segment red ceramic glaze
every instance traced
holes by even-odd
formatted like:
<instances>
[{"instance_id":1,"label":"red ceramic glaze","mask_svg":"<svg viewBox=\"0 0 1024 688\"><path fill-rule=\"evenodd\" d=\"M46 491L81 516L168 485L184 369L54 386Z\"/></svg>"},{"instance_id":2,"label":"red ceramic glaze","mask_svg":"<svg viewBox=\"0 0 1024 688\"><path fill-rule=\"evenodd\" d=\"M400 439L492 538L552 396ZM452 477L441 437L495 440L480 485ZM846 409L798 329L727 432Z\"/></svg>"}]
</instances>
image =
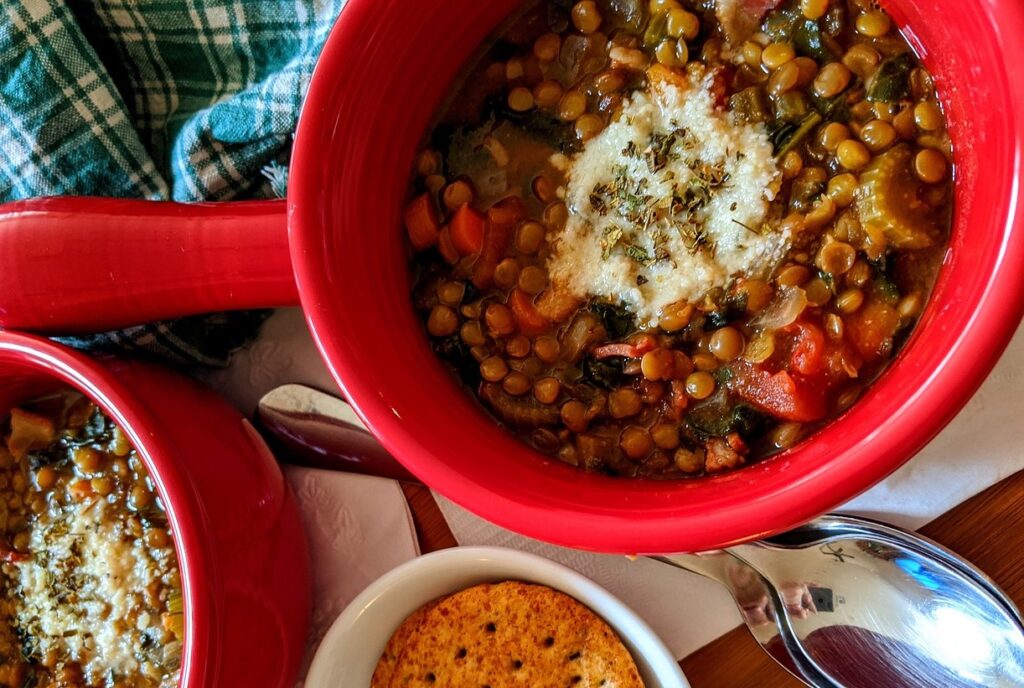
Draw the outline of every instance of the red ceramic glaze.
<instances>
[{"instance_id":1,"label":"red ceramic glaze","mask_svg":"<svg viewBox=\"0 0 1024 688\"><path fill-rule=\"evenodd\" d=\"M179 204L118 199L57 197L0 205L0 295L0 324L12 328L65 334L97 331L199 313L294 304L298 301L285 237L286 205L283 201Z\"/></svg>"},{"instance_id":2,"label":"red ceramic glaze","mask_svg":"<svg viewBox=\"0 0 1024 688\"><path fill-rule=\"evenodd\" d=\"M957 166L955 227L949 252L933 296L913 336L897 361L847 414L795 449L735 473L684 482L645 482L588 475L539 456L501 429L435 359L409 300L409 275L399 216L414 153L450 83L479 42L519 4L518 0L425 2L412 13L403 0L350 0L321 57L300 123L291 173L288 219L291 256L305 312L323 356L348 397L386 448L426 483L485 518L526 535L573 547L620 552L712 549L786 529L841 504L886 476L921 448L954 416L987 375L1019 323L1024 306L1020 277L1024 272L1024 207L1018 174L1024 165L1024 81L1017 66L1024 64L1024 6L1017 0L891 0L885 3L934 74L951 123ZM10 325L32 322L31 301L16 293L27 286L6 280L0 264L0 321ZM66 265L67 256L16 256L29 275L48 266ZM135 301L110 305L124 321L138 318ZM207 300L213 284L197 279L191 287ZM6 241L0 218L0 256L17 248ZM124 250L113 256L122 261L141 258ZM283 295L264 283L268 295Z\"/></svg>"},{"instance_id":3,"label":"red ceramic glaze","mask_svg":"<svg viewBox=\"0 0 1024 688\"><path fill-rule=\"evenodd\" d=\"M124 429L146 463L167 511L174 536L182 576L186 632L183 651L182 688L222 688L229 685L292 688L304 651L312 600L307 546L299 512L276 462L253 428L227 403L197 383L154 365L112 360L94 360L41 338L0 332L0 418L16 404L61 387L73 387L91 398Z\"/></svg>"}]
</instances>

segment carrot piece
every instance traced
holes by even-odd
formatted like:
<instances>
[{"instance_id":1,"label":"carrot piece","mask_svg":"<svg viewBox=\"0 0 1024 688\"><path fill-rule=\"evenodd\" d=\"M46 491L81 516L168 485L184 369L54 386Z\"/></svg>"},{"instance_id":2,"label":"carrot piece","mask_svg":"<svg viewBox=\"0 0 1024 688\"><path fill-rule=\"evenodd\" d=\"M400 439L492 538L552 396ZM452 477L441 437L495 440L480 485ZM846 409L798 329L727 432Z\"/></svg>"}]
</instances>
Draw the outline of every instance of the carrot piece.
<instances>
[{"instance_id":1,"label":"carrot piece","mask_svg":"<svg viewBox=\"0 0 1024 688\"><path fill-rule=\"evenodd\" d=\"M483 246L484 238L484 218L467 203L458 208L450 222L451 236L454 246L462 256L474 255L480 252Z\"/></svg>"},{"instance_id":2,"label":"carrot piece","mask_svg":"<svg viewBox=\"0 0 1024 688\"><path fill-rule=\"evenodd\" d=\"M844 318L848 333L847 337L865 359L869 360L875 360L886 353L891 347L892 338L899 326L900 320L898 312L892 307L882 302L874 301L867 304L855 313Z\"/></svg>"},{"instance_id":3,"label":"carrot piece","mask_svg":"<svg viewBox=\"0 0 1024 688\"><path fill-rule=\"evenodd\" d=\"M660 63L656 63L647 70L647 78L652 90L657 93L665 90L670 86L685 90L690 89L690 83L685 73L681 70L672 69Z\"/></svg>"},{"instance_id":4,"label":"carrot piece","mask_svg":"<svg viewBox=\"0 0 1024 688\"><path fill-rule=\"evenodd\" d=\"M527 335L534 336L545 332L550 329L551 323L537 311L532 298L528 293L519 288L514 288L510 294L508 300L508 306L512 311L521 332Z\"/></svg>"},{"instance_id":5,"label":"carrot piece","mask_svg":"<svg viewBox=\"0 0 1024 688\"><path fill-rule=\"evenodd\" d=\"M412 245L418 252L433 245L437 240L440 230L440 222L437 209L429 193L424 193L412 200L406 207L403 213L404 222Z\"/></svg>"},{"instance_id":6,"label":"carrot piece","mask_svg":"<svg viewBox=\"0 0 1024 688\"><path fill-rule=\"evenodd\" d=\"M554 322L563 322L579 309L583 302L558 283L552 283L538 298L535 305L538 311L546 318Z\"/></svg>"},{"instance_id":7,"label":"carrot piece","mask_svg":"<svg viewBox=\"0 0 1024 688\"><path fill-rule=\"evenodd\" d=\"M486 289L492 284L497 265L503 257L507 249L512 230L509 225L486 222L485 226L483 244L478 256L472 268L471 282L479 289Z\"/></svg>"},{"instance_id":8,"label":"carrot piece","mask_svg":"<svg viewBox=\"0 0 1024 688\"><path fill-rule=\"evenodd\" d=\"M523 200L516 196L510 196L496 203L487 210L484 228L482 246L473 267L471 280L478 289L485 289L491 285L497 265L505 255L516 225L525 213Z\"/></svg>"},{"instance_id":9,"label":"carrot piece","mask_svg":"<svg viewBox=\"0 0 1024 688\"><path fill-rule=\"evenodd\" d=\"M439 252L444 260L451 265L455 265L460 260L461 256L454 243L450 228L446 226L442 228L439 234L437 243Z\"/></svg>"}]
</instances>

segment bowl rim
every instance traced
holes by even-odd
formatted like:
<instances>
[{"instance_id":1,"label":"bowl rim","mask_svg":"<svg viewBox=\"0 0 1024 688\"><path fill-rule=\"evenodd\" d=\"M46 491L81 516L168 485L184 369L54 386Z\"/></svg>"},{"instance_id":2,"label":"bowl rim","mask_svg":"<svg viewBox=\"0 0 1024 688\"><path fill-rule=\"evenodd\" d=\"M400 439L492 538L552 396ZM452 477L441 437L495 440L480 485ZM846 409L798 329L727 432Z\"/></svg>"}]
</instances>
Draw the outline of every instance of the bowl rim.
<instances>
[{"instance_id":1,"label":"bowl rim","mask_svg":"<svg viewBox=\"0 0 1024 688\"><path fill-rule=\"evenodd\" d=\"M182 687L201 684L210 668L207 659L215 650L210 629L215 620L208 587L199 581L208 580L214 569L196 514L202 512L185 475L168 459L154 460L154 456L168 457L175 455L161 433L151 431L160 425L145 403L112 371L97 360L44 338L0 329L0 364L18 366L77 391L86 396L123 429L147 467L163 503L172 531L182 589L186 632L182 644L182 661L178 685Z\"/></svg>"},{"instance_id":2,"label":"bowl rim","mask_svg":"<svg viewBox=\"0 0 1024 688\"><path fill-rule=\"evenodd\" d=\"M427 587L423 581L436 580L438 576L454 578L462 576L476 582L454 584L443 595L452 594L481 583L518 579L500 571L519 571L523 582L540 584L569 595L596 614L617 632L625 644L636 646L630 652L636 662L638 654L651 665L652 674L661 682L659 688L685 688L689 686L677 661L661 639L635 611L594 581L568 567L541 556L508 548L475 546L444 549L417 557L394 568L373 582L352 600L332 624L317 649L306 678L307 688L327 688L336 684L331 681L336 648L346 648L349 637L359 634L366 617L384 598L405 595L411 608L384 637L375 639L381 650L405 617L438 596L410 597L409 592ZM371 671L378 661L379 654L369 658L363 657ZM617 624L607 617L613 614L618 618ZM624 633L627 629L631 633L627 640ZM487 570L496 571L489 576Z\"/></svg>"},{"instance_id":3,"label":"bowl rim","mask_svg":"<svg viewBox=\"0 0 1024 688\"><path fill-rule=\"evenodd\" d=\"M337 107L336 93L344 92L356 69L350 62L377 27L375 0L350 0L326 45L313 78L296 139L289 204L291 252L306 318L318 347L333 376L364 421L386 448L424 481L456 503L504 527L555 544L599 551L646 552L713 549L783 531L837 506L879 482L931 440L968 401L1006 348L1024 313L1024 291L1004 286L1024 272L1024 196L1020 172L1024 167L1024 88L1014 89L1007 65L1024 62L1024 44L1004 38L1024 32L1024 7L1011 3L985 8L986 26L991 22L1002 50L992 78L1001 80L1000 96L1009 104L1007 136L1012 143L1007 166L1018 173L1009 183L1005 215L1000 214L1000 248L982 285L973 287L975 302L970 316L956 322L965 329L949 341L945 362L958 358L956 365L942 365L929 372L920 389L885 387L900 404L894 415L878 419L878 427L864 440L872 443L870 454L860 445L839 459L810 466L804 461L805 472L782 479L759 470L771 461L755 464L743 470L703 480L705 485L759 481L754 498L726 500L701 493L701 514L686 505L685 488L618 478L614 504L592 499L584 506L574 501L570 507L554 493L575 486L605 497L614 492L597 478L553 462L545 466L551 477L529 475L536 483L516 494L493 478L472 481L448 464L425 438L408 429L383 394L360 369L366 363L367 351L335 338L329 304L340 279L327 271L322 190L328 188L322 154L334 133L352 126L355 116ZM491 419L494 450L524 456L528 449L515 447ZM772 462L786 463L790 457L808 458L799 449L772 457ZM387 209L387 218L398 218L398 209ZM842 418L821 432L840 426ZM678 528L682 517L689 528ZM882 389L882 380L870 389Z\"/></svg>"}]
</instances>

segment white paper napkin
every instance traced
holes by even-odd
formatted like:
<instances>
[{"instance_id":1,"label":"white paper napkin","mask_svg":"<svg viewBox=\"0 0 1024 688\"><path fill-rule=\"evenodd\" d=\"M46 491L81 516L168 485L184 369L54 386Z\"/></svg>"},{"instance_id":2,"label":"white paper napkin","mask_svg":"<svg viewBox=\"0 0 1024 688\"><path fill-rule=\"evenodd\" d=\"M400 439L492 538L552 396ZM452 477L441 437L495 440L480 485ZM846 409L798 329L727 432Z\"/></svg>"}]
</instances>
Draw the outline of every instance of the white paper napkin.
<instances>
[{"instance_id":1,"label":"white paper napkin","mask_svg":"<svg viewBox=\"0 0 1024 688\"><path fill-rule=\"evenodd\" d=\"M1024 385L1024 331L1022 327L991 377L959 416L926 449L883 482L846 505L842 510L872 516L911 528L918 527L1024 467L1024 424L1018 420L1024 404L1018 397ZM711 582L685 572L668 570L646 561L631 562L621 557L596 555L550 546L511 533L477 518L445 500L438 500L459 544L507 546L539 553L576 569L611 590L647 620L680 659L736 626L740 619L728 595ZM236 357L228 369L210 375L208 381L226 394L244 412L250 414L263 394L276 386L294 381L327 390L337 390L317 352L297 309L284 309L270 318L257 342Z\"/></svg>"},{"instance_id":2,"label":"white paper napkin","mask_svg":"<svg viewBox=\"0 0 1024 688\"><path fill-rule=\"evenodd\" d=\"M365 587L388 571L420 554L412 518L404 495L395 481L352 474L286 466L285 474L298 500L309 540L313 577L314 606L306 655L297 685L301 686L315 651L327 630L341 612Z\"/></svg>"}]
</instances>

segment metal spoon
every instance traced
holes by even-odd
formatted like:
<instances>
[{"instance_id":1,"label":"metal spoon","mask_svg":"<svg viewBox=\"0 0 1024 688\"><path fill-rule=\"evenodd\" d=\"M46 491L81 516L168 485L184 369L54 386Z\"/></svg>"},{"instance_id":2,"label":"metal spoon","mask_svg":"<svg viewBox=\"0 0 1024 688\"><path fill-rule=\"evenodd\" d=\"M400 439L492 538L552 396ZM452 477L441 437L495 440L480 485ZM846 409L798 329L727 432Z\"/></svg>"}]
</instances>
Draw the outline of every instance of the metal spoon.
<instances>
[{"instance_id":1,"label":"metal spoon","mask_svg":"<svg viewBox=\"0 0 1024 688\"><path fill-rule=\"evenodd\" d=\"M773 658L811 686L826 688L994 688L1024 685L1024 626L1017 608L991 580L963 559L926 538L880 522L850 516L829 515L773 538L704 554L680 554L652 557L658 561L709 577L725 586L731 592L752 635Z\"/></svg>"},{"instance_id":2,"label":"metal spoon","mask_svg":"<svg viewBox=\"0 0 1024 688\"><path fill-rule=\"evenodd\" d=\"M808 685L823 688L994 688L1024 685L1024 623L1016 607L990 579L958 555L919 535L880 522L850 516L829 515L773 538L707 553L654 556L657 561L711 578L731 592L751 633L772 657ZM286 385L267 394L258 405L261 423L283 449L307 465L408 479L415 479L363 432L359 419L341 399L298 385Z\"/></svg>"}]
</instances>

